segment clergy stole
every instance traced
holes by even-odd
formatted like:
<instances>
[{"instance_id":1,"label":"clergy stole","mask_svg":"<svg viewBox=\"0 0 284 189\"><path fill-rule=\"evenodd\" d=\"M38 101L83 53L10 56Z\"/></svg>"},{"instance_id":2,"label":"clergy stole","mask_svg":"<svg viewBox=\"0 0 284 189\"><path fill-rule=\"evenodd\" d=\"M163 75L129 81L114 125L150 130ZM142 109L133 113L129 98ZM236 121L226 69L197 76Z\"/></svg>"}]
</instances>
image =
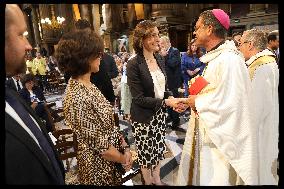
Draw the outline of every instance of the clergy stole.
<instances>
[{"instance_id":1,"label":"clergy stole","mask_svg":"<svg viewBox=\"0 0 284 189\"><path fill-rule=\"evenodd\" d=\"M194 117L194 119L192 119L194 123L189 124L194 127L193 130L193 136L192 141L191 152L189 168L188 183L188 185L200 185L199 181L200 179L200 169L199 171L200 165L200 148L199 143L200 145L199 126L199 120L198 115L194 115L192 114Z\"/></svg>"},{"instance_id":2,"label":"clergy stole","mask_svg":"<svg viewBox=\"0 0 284 189\"><path fill-rule=\"evenodd\" d=\"M253 63L248 66L250 78L252 80L255 74L256 69L260 66L261 66L265 64L276 62L276 60L274 56L265 55L265 56L260 57L253 62Z\"/></svg>"}]
</instances>

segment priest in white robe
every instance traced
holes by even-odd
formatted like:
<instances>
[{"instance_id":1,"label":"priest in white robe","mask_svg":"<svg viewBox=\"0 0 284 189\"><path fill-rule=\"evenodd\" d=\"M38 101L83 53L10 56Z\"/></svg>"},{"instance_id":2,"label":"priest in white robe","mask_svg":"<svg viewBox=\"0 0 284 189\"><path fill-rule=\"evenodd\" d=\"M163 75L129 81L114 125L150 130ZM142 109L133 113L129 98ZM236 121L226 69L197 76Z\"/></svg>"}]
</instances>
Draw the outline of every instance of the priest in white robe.
<instances>
[{"instance_id":1,"label":"priest in white robe","mask_svg":"<svg viewBox=\"0 0 284 189\"><path fill-rule=\"evenodd\" d=\"M258 131L258 139L259 177L259 185L278 185L278 180L277 169L278 159L279 117L278 84L279 86L279 71L276 60L275 54L268 49L266 49L267 43L266 34L260 30L253 29L251 30L245 31L241 38L239 49L244 55L249 72L252 84L252 96L251 100L253 104L254 119L254 123L256 123Z\"/></svg>"},{"instance_id":2,"label":"priest in white robe","mask_svg":"<svg viewBox=\"0 0 284 189\"><path fill-rule=\"evenodd\" d=\"M176 185L200 185L204 186L213 185L258 185L257 158L257 147L256 128L252 121L252 116L250 100L250 96L251 84L248 71L246 67L244 57L237 49L233 41L225 41L226 33L229 28L230 20L228 15L222 9L205 10L200 16L195 27L196 45L205 47L208 52L199 59L206 64L202 76L209 84L205 87L196 95L191 95L185 100L190 106L192 110L181 157Z\"/></svg>"}]
</instances>

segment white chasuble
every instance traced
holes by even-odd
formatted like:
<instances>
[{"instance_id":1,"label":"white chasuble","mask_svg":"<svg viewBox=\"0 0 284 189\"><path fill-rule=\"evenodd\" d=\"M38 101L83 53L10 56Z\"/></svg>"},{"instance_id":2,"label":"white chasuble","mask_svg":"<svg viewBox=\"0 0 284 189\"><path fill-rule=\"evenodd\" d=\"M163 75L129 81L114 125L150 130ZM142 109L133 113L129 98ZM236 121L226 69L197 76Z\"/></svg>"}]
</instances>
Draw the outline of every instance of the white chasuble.
<instances>
[{"instance_id":1,"label":"white chasuble","mask_svg":"<svg viewBox=\"0 0 284 189\"><path fill-rule=\"evenodd\" d=\"M216 49L209 52L200 58L201 61L208 64L203 76L209 83L198 95L195 101L198 116L192 112L189 126L187 130L186 136L181 158L176 185L236 185L240 184L251 185L258 185L257 156L257 148L256 127L252 120L253 113L251 111L250 98L251 84L248 71L243 57L236 48L232 41L226 41Z\"/></svg>"},{"instance_id":2,"label":"white chasuble","mask_svg":"<svg viewBox=\"0 0 284 189\"><path fill-rule=\"evenodd\" d=\"M278 65L273 57L271 62L271 57L275 56L271 51L267 50L263 50L252 57L246 62L249 67L248 67L251 74L252 84L252 101L254 110L253 111L255 115L254 118L255 118L254 122L256 123L258 130L258 149L260 185L278 185L277 164L278 153L279 123L279 107L278 94L279 76L279 72Z\"/></svg>"}]
</instances>

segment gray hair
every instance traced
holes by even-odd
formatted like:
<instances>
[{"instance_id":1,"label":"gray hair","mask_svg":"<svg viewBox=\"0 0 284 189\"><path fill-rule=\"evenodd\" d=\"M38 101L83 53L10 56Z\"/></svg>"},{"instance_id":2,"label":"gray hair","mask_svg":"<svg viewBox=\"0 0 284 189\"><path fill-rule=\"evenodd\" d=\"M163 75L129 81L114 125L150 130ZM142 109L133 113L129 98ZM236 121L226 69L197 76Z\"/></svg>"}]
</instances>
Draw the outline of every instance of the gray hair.
<instances>
[{"instance_id":1,"label":"gray hair","mask_svg":"<svg viewBox=\"0 0 284 189\"><path fill-rule=\"evenodd\" d=\"M217 19L212 12L212 10L207 10L203 12L199 16L203 18L203 23L205 26L209 26L209 25L213 26L213 33L218 37L224 39L227 37L227 31L221 24Z\"/></svg>"},{"instance_id":2,"label":"gray hair","mask_svg":"<svg viewBox=\"0 0 284 189\"><path fill-rule=\"evenodd\" d=\"M249 41L253 42L253 46L257 49L261 51L265 49L266 49L268 41L267 40L267 33L265 31L257 29L249 29L251 30L247 30L244 32L245 36L244 34L244 39L245 41Z\"/></svg>"},{"instance_id":3,"label":"gray hair","mask_svg":"<svg viewBox=\"0 0 284 189\"><path fill-rule=\"evenodd\" d=\"M161 36L160 39L161 40L165 41L167 44L170 44L170 40L168 36Z\"/></svg>"}]
</instances>

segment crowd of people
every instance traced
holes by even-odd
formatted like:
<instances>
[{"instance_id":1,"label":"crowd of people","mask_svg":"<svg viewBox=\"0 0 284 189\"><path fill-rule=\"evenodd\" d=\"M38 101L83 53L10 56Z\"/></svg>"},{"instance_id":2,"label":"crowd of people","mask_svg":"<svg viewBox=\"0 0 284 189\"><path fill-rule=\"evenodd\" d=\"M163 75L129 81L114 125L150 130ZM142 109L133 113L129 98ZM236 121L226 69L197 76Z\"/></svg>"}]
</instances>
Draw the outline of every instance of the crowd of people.
<instances>
[{"instance_id":1,"label":"crowd of people","mask_svg":"<svg viewBox=\"0 0 284 189\"><path fill-rule=\"evenodd\" d=\"M157 24L149 20L140 21L133 31L133 53L121 52L116 55L105 48L102 38L91 29L91 25L87 20L81 19L76 22L75 29L62 36L54 53L48 57L43 57L39 51L33 59L30 53L32 48L24 35L27 28L23 13L17 5L8 4L5 9L5 65L6 73L5 102L5 180L7 184L65 184L64 167L48 134L55 129L51 118L52 110L47 106L44 93L48 88L47 74L52 71L64 74L67 85L63 100L63 111L65 124L76 134L78 143L77 162L79 183L89 185L121 185L123 174L132 168L133 161L128 142L120 131L115 114L116 107L130 122L138 157L138 162L145 185L167 185L160 179L160 170L166 149L165 142L167 123L171 122L171 129L176 130L180 124L179 114L187 110L191 111L175 185L278 185L278 142L279 112L278 92L279 78L279 34L275 31L268 34L264 31L256 29L247 30L242 33L233 34L231 38L226 37L231 23L229 17L222 9L207 10L201 13L195 26L194 39L188 43L187 52L183 53L171 45L169 37L160 35ZM178 91L183 88L183 95Z\"/></svg>"}]
</instances>

